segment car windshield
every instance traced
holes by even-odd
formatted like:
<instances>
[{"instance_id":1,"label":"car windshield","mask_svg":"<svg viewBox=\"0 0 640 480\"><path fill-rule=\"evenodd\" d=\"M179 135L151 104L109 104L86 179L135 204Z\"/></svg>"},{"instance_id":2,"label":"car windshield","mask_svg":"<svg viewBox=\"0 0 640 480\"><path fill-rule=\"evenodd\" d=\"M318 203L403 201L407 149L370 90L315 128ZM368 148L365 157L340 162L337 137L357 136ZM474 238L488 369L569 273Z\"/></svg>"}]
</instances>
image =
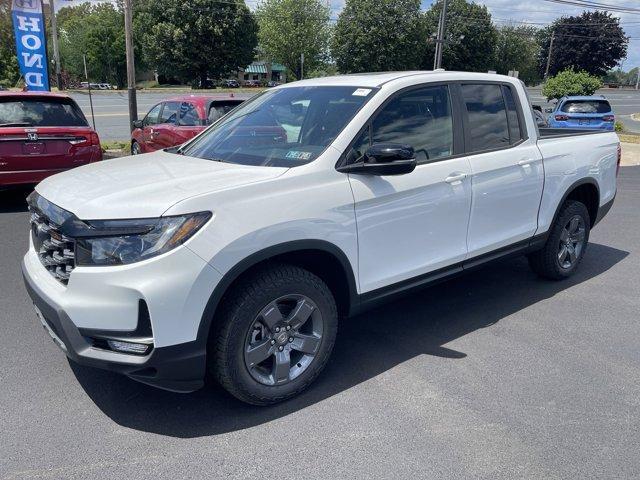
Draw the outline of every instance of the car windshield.
<instances>
[{"instance_id":1,"label":"car windshield","mask_svg":"<svg viewBox=\"0 0 640 480\"><path fill-rule=\"evenodd\" d=\"M611 112L610 104L605 100L572 100L564 103L561 109L562 112L569 113L607 113Z\"/></svg>"},{"instance_id":2,"label":"car windshield","mask_svg":"<svg viewBox=\"0 0 640 480\"><path fill-rule=\"evenodd\" d=\"M181 150L182 154L212 160L248 165L292 167L308 163L316 159L335 138L356 113L375 93L374 89L342 86L316 86L312 87L291 87L267 91L245 103Z\"/></svg>"},{"instance_id":3,"label":"car windshield","mask_svg":"<svg viewBox=\"0 0 640 480\"><path fill-rule=\"evenodd\" d=\"M0 126L5 125L19 125L39 127L78 126L84 127L88 125L84 116L72 99L54 99L36 98L22 99L11 98L5 99L0 99Z\"/></svg>"}]
</instances>

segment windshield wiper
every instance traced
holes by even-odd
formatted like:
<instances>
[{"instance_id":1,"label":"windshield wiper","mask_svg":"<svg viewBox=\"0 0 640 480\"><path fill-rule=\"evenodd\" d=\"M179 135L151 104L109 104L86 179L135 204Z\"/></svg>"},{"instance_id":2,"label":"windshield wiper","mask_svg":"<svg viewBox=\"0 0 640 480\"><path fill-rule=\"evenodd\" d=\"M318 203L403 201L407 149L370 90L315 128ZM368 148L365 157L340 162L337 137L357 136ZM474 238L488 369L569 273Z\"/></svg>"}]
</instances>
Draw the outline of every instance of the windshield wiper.
<instances>
[{"instance_id":1,"label":"windshield wiper","mask_svg":"<svg viewBox=\"0 0 640 480\"><path fill-rule=\"evenodd\" d=\"M25 122L12 122L10 123L6 123L0 124L0 127L19 127L23 126L28 127L33 126L32 124Z\"/></svg>"}]
</instances>

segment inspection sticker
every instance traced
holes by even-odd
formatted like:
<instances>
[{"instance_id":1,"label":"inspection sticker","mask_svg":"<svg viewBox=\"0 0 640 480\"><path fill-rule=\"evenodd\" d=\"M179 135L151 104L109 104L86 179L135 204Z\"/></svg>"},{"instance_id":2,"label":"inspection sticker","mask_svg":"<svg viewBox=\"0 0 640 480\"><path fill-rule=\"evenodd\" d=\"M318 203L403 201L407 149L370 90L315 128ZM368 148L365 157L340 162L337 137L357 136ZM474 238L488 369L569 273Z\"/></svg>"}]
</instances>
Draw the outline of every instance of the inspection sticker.
<instances>
[{"instance_id":1,"label":"inspection sticker","mask_svg":"<svg viewBox=\"0 0 640 480\"><path fill-rule=\"evenodd\" d=\"M310 159L312 154L311 152L295 151L288 151L285 156L285 158L289 159L304 160L308 160Z\"/></svg>"},{"instance_id":2,"label":"inspection sticker","mask_svg":"<svg viewBox=\"0 0 640 480\"><path fill-rule=\"evenodd\" d=\"M361 88L357 88L352 94L352 96L367 96L371 91L371 89Z\"/></svg>"}]
</instances>

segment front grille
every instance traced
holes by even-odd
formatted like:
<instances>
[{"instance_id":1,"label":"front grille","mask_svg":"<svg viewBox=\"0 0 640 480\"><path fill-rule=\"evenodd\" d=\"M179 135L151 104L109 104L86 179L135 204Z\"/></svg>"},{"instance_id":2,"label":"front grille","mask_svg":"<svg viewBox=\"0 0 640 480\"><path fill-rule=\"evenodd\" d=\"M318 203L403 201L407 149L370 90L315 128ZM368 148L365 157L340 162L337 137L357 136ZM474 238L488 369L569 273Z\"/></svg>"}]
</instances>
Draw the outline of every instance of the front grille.
<instances>
[{"instance_id":1,"label":"front grille","mask_svg":"<svg viewBox=\"0 0 640 480\"><path fill-rule=\"evenodd\" d=\"M75 266L75 242L70 238L61 233L58 226L51 221L34 207L30 206L29 209L31 213L30 219L32 240L36 251L41 262L44 266L57 280L66 285L68 282L70 274Z\"/></svg>"}]
</instances>

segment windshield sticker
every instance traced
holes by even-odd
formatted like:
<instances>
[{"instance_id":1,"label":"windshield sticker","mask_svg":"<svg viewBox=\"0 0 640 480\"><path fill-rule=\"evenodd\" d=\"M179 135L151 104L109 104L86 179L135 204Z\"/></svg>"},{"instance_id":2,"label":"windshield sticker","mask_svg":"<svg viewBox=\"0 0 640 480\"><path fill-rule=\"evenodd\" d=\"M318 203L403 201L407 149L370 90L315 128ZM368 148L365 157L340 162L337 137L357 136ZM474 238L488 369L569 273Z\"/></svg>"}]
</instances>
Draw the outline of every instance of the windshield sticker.
<instances>
[{"instance_id":1,"label":"windshield sticker","mask_svg":"<svg viewBox=\"0 0 640 480\"><path fill-rule=\"evenodd\" d=\"M312 157L312 152L294 151L288 151L285 156L285 158L289 159L302 160L308 160Z\"/></svg>"},{"instance_id":2,"label":"windshield sticker","mask_svg":"<svg viewBox=\"0 0 640 480\"><path fill-rule=\"evenodd\" d=\"M371 91L371 89L361 88L357 88L352 94L352 96L367 96Z\"/></svg>"}]
</instances>

